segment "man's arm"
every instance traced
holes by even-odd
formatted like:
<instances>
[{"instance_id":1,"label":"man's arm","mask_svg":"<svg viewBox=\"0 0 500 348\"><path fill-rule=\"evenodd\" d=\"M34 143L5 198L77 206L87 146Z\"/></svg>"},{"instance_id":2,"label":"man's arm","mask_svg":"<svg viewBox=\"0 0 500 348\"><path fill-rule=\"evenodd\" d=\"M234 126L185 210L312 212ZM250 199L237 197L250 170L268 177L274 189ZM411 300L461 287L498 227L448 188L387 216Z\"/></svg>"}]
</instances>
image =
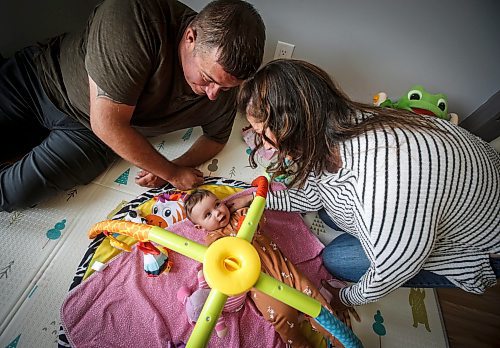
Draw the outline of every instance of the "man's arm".
<instances>
[{"instance_id":1,"label":"man's arm","mask_svg":"<svg viewBox=\"0 0 500 348\"><path fill-rule=\"evenodd\" d=\"M181 166L191 167L195 167L200 165L206 162L211 159L216 155L224 148L225 144L214 141L202 134L196 141L185 153L176 159L171 162Z\"/></svg>"},{"instance_id":2,"label":"man's arm","mask_svg":"<svg viewBox=\"0 0 500 348\"><path fill-rule=\"evenodd\" d=\"M89 76L90 96L90 121L93 132L105 143L120 156L138 167L155 175L171 183L176 187L180 189L189 189L202 183L203 181L202 174L198 170L186 167L182 167L171 162L163 156L150 144L148 140L133 128L131 127L130 122L135 106L126 105L113 100L103 91L101 90Z\"/></svg>"},{"instance_id":3,"label":"man's arm","mask_svg":"<svg viewBox=\"0 0 500 348\"><path fill-rule=\"evenodd\" d=\"M225 145L212 140L202 134L197 140L191 147L191 148L178 158L173 160L172 163L180 166L191 167L193 168L204 163L213 157L222 150ZM137 175L135 179L136 183L139 185L153 188L162 186L166 184L166 181L159 177L145 170L141 170Z\"/></svg>"}]
</instances>

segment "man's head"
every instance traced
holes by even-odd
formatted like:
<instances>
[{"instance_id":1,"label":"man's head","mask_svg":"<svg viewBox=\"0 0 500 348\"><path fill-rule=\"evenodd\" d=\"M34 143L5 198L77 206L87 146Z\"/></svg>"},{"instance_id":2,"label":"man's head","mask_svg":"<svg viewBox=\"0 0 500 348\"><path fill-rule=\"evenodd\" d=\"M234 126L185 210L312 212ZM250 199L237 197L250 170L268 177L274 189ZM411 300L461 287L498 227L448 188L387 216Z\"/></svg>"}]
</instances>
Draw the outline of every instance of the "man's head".
<instances>
[{"instance_id":1,"label":"man's head","mask_svg":"<svg viewBox=\"0 0 500 348\"><path fill-rule=\"evenodd\" d=\"M229 223L230 217L230 212L227 206L216 197L212 192L201 189L197 189L186 198L185 203L186 214L189 220L194 224L196 228L204 229L210 231L225 227Z\"/></svg>"},{"instance_id":2,"label":"man's head","mask_svg":"<svg viewBox=\"0 0 500 348\"><path fill-rule=\"evenodd\" d=\"M265 27L261 17L252 5L244 1L234 0L218 0L210 3L196 16L185 31L179 50L183 69L186 80L195 93L201 95L206 94L211 101L216 99L220 91L236 87L244 80L253 74L261 66L264 49L265 37Z\"/></svg>"}]
</instances>

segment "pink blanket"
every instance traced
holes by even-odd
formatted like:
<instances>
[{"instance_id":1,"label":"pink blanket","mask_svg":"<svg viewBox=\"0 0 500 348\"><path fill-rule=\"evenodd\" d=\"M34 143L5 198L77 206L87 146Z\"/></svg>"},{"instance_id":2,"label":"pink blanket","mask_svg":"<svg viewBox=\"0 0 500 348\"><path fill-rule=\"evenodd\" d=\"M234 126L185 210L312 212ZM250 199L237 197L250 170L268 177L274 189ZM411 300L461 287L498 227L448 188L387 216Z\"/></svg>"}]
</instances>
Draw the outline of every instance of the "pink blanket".
<instances>
[{"instance_id":1,"label":"pink blanket","mask_svg":"<svg viewBox=\"0 0 500 348\"><path fill-rule=\"evenodd\" d=\"M197 286L196 273L201 265L197 262L174 252L169 254L174 263L170 273L165 273L157 278L149 278L144 274L141 254L135 249L130 253L122 253L110 262L103 271L95 273L69 293L61 308L61 320L72 347L164 347L170 344L186 343L192 330L192 325L188 323L183 305L176 298L177 291L183 284L194 290ZM265 212L267 220L264 230L279 246L289 259L318 286L321 278L329 278L327 271L322 267L320 253L323 246L304 224L299 214L270 211ZM228 335L222 339L213 334L208 347L285 347L271 325L262 318L251 301L247 299L245 307L236 313L224 313L228 329ZM203 243L204 235L186 220L172 226L170 230L198 242Z\"/></svg>"}]
</instances>

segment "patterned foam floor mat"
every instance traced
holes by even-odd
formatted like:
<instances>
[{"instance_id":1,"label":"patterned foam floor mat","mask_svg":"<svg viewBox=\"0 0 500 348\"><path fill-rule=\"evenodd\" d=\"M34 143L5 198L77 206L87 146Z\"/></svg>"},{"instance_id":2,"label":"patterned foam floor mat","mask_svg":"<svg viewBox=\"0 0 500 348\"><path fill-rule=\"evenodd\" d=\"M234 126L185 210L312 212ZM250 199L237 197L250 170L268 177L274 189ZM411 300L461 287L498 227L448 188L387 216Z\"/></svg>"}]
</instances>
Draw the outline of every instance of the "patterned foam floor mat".
<instances>
[{"instance_id":1,"label":"patterned foam floor mat","mask_svg":"<svg viewBox=\"0 0 500 348\"><path fill-rule=\"evenodd\" d=\"M119 160L91 184L62 193L53 199L28 210L17 211L9 214L0 212L0 328L0 347L47 347L56 345L60 323L59 310L77 267L89 243L86 234L89 227L113 214L123 204L146 190L133 182L139 168ZM377 303L357 307L363 322L354 324L354 330L366 347L446 347L447 343L436 297L431 289L399 289ZM249 147L242 141L239 130L245 125L242 119L238 118L229 142L220 154L200 168L205 175L220 176L249 182L264 171L262 167L251 169L248 164ZM168 158L173 158L187 149L201 133L201 129L193 128L152 139L154 146ZM305 219L314 234L325 244L332 240L336 235L334 231L325 228L316 214L306 214Z\"/></svg>"}]
</instances>

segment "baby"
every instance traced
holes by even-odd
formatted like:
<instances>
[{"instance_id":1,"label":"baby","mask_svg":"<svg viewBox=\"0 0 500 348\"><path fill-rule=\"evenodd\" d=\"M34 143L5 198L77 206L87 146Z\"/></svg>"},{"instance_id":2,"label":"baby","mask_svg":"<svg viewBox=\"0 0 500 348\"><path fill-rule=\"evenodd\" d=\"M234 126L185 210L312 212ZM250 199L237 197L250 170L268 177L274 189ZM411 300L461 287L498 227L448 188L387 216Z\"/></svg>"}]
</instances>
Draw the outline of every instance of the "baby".
<instances>
[{"instance_id":1,"label":"baby","mask_svg":"<svg viewBox=\"0 0 500 348\"><path fill-rule=\"evenodd\" d=\"M209 191L197 189L185 199L185 206L187 218L193 223L196 228L204 230L207 234L206 239L207 245L222 237L231 236L236 236L239 219L246 214L247 208L241 208L231 213L227 205ZM331 309L314 284L299 272L296 268L283 254L275 243L262 233L259 225L252 242L260 257L263 272L296 289L316 299L326 308ZM300 329L300 313L295 309L255 289L250 290L252 300L265 319L270 322L285 343L293 347L310 347L311 345ZM312 326L335 343L339 342L311 318L308 318Z\"/></svg>"}]
</instances>

